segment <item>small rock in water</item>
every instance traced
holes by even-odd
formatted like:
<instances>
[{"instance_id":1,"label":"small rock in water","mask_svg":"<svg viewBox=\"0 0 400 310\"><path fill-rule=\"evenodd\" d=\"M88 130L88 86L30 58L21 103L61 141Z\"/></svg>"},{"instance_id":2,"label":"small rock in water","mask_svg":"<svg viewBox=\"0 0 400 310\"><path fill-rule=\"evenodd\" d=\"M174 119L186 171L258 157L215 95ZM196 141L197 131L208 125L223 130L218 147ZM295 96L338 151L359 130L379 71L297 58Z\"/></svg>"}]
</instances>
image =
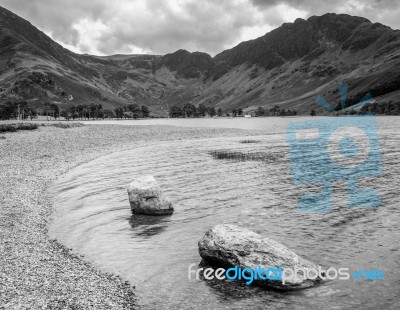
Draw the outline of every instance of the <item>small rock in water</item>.
<instances>
[{"instance_id":1,"label":"small rock in water","mask_svg":"<svg viewBox=\"0 0 400 310\"><path fill-rule=\"evenodd\" d=\"M254 279L253 283L278 289L289 290L296 290L311 287L323 281L317 274L310 271L319 271L323 269L318 265L299 256L285 246L271 239L262 236L249 230L233 225L216 225L205 234L198 244L200 256L206 261L219 265L234 267L238 267L242 270L245 268L267 270L269 267L278 270L280 266L284 270L290 269L293 270L301 270L299 276L290 277L289 272L287 277L283 281L281 276L274 279L273 272L270 278L264 273L262 275L264 279L258 277ZM307 279L301 271L311 272L311 277L317 276L315 279Z\"/></svg>"},{"instance_id":2,"label":"small rock in water","mask_svg":"<svg viewBox=\"0 0 400 310\"><path fill-rule=\"evenodd\" d=\"M161 215L172 214L174 210L172 204L168 199L163 193L160 187L157 183L153 176L144 176L135 180L131 183L127 189L132 212L138 214L157 215Z\"/></svg>"}]
</instances>

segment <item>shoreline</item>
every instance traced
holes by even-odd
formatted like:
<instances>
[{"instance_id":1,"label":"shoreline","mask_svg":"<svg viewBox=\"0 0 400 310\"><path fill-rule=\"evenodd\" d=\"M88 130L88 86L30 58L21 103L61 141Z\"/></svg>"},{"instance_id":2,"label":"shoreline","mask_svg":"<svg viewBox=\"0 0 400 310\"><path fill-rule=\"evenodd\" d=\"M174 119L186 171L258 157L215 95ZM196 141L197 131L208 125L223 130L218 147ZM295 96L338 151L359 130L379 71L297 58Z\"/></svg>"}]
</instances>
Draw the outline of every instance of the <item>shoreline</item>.
<instances>
[{"instance_id":1,"label":"shoreline","mask_svg":"<svg viewBox=\"0 0 400 310\"><path fill-rule=\"evenodd\" d=\"M176 127L168 126L94 125L64 129L48 126L31 131L21 131L1 134L6 138L0 140L0 212L1 220L0 265L1 292L0 303L3 307L24 309L35 308L68 308L119 309L136 308L136 299L133 287L118 276L101 272L80 256L48 236L48 228L54 213L51 194L49 190L56 179L73 168L91 160L114 153L163 141L205 138L243 136L250 135L255 132L235 129Z\"/></svg>"}]
</instances>

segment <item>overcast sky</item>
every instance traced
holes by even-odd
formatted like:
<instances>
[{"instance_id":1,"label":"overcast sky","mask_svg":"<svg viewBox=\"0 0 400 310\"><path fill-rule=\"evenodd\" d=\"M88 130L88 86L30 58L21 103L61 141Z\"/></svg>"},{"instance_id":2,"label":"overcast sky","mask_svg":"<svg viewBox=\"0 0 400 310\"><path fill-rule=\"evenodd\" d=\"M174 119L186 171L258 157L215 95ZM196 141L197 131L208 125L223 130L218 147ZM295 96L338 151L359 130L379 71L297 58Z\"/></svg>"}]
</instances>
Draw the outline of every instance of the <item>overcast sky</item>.
<instances>
[{"instance_id":1,"label":"overcast sky","mask_svg":"<svg viewBox=\"0 0 400 310\"><path fill-rule=\"evenodd\" d=\"M214 55L243 41L256 38L286 22L292 22L297 18L306 18L313 15L321 15L328 12L343 13L365 17L374 22L379 22L396 29L400 29L400 0L331 0L327 1L317 0L155 0L0 0L0 5L23 17L64 46L76 52L101 55L141 53L164 54L183 48L192 51L203 51Z\"/></svg>"}]
</instances>

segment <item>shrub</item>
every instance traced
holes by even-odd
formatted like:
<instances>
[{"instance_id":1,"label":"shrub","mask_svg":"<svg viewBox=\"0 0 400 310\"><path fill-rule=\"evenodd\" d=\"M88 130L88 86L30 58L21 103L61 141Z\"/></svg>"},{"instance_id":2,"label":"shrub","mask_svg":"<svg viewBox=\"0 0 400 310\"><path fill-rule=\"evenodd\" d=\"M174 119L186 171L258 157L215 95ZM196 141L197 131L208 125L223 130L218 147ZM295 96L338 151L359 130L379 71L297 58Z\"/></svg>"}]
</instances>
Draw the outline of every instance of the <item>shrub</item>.
<instances>
[{"instance_id":1,"label":"shrub","mask_svg":"<svg viewBox=\"0 0 400 310\"><path fill-rule=\"evenodd\" d=\"M64 129L69 128L82 127L85 125L81 123L49 123L44 125L51 126Z\"/></svg>"},{"instance_id":2,"label":"shrub","mask_svg":"<svg viewBox=\"0 0 400 310\"><path fill-rule=\"evenodd\" d=\"M255 153L251 152L245 152L226 150L215 150L207 152L213 157L213 158L219 160L224 159L222 160L241 161L253 161L272 162L276 161L278 158L278 156L274 154L270 153L256 152Z\"/></svg>"},{"instance_id":3,"label":"shrub","mask_svg":"<svg viewBox=\"0 0 400 310\"><path fill-rule=\"evenodd\" d=\"M246 144L255 143L259 143L262 141L258 140L252 140L248 139L250 140L241 140L240 143Z\"/></svg>"},{"instance_id":4,"label":"shrub","mask_svg":"<svg viewBox=\"0 0 400 310\"><path fill-rule=\"evenodd\" d=\"M38 126L37 124L29 123L15 123L11 124L0 124L0 132L14 132L18 130L34 130L38 128Z\"/></svg>"}]
</instances>

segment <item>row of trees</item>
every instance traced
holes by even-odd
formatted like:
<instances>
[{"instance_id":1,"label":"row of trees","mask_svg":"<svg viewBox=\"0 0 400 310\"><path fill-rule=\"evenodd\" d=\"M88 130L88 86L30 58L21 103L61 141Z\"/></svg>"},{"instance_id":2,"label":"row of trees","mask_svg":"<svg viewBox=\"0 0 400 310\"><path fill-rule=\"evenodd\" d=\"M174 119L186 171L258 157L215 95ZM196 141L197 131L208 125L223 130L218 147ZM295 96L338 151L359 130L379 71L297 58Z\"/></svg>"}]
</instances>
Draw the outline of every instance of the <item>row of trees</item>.
<instances>
[{"instance_id":1,"label":"row of trees","mask_svg":"<svg viewBox=\"0 0 400 310\"><path fill-rule=\"evenodd\" d=\"M91 104L89 105L84 105L70 106L67 110L62 111L60 115L68 119L73 119L77 118L81 119L103 119L107 118L132 119L136 119L141 117L146 118L150 116L150 111L148 107L144 105L140 106L137 104L131 104L127 106L115 108L114 110L104 109L103 108L102 104Z\"/></svg>"},{"instance_id":2,"label":"row of trees","mask_svg":"<svg viewBox=\"0 0 400 310\"><path fill-rule=\"evenodd\" d=\"M400 74L397 73L395 76L389 76L385 77L386 81L378 83L370 89L370 93L373 98L399 90L400 90ZM360 102L365 96L365 91L358 93L346 99L346 107L352 106ZM340 101L335 108L336 111L340 111L342 109ZM386 114L384 111L378 114ZM380 107L377 109L383 111Z\"/></svg>"},{"instance_id":3,"label":"row of trees","mask_svg":"<svg viewBox=\"0 0 400 310\"><path fill-rule=\"evenodd\" d=\"M130 104L130 105L122 107L116 108L114 109L115 115L116 117L120 119L127 118L131 118L136 119L140 117L146 118L150 116L150 112L149 108L145 105L140 106L137 104Z\"/></svg>"},{"instance_id":4,"label":"row of trees","mask_svg":"<svg viewBox=\"0 0 400 310\"><path fill-rule=\"evenodd\" d=\"M53 103L45 103L44 108L40 113L34 108L26 102L7 102L0 106L0 119L20 119L22 120L30 118L31 119L36 118L38 114L44 115L48 119L56 119L63 117L68 120L73 119L87 120L88 119L96 119L115 118L126 119L130 118L134 119L142 117L146 118L150 116L150 111L148 107L144 105L140 106L137 104L133 104L123 107L115 108L114 110L104 109L102 104L96 104L92 103L87 105L70 105L66 108L62 108L58 105Z\"/></svg>"},{"instance_id":5,"label":"row of trees","mask_svg":"<svg viewBox=\"0 0 400 310\"><path fill-rule=\"evenodd\" d=\"M79 105L75 106L73 105L62 111L60 115L64 117L69 120L70 119L101 119L109 118L128 119L136 119L141 117L146 118L150 116L150 111L148 107L144 105L140 106L137 104L131 104L127 106L115 108L114 110L104 109L102 104L91 104L89 105Z\"/></svg>"},{"instance_id":6,"label":"row of trees","mask_svg":"<svg viewBox=\"0 0 400 310\"><path fill-rule=\"evenodd\" d=\"M395 102L393 101L389 101L387 102L381 102L377 103L377 102L365 104L360 110L359 112L354 112L351 114L371 114L396 115L400 115L400 101Z\"/></svg>"},{"instance_id":7,"label":"row of trees","mask_svg":"<svg viewBox=\"0 0 400 310\"><path fill-rule=\"evenodd\" d=\"M265 109L261 107L257 107L259 108L256 110L256 116L293 116L297 115L297 111L293 110L286 110L276 105L275 106L269 109Z\"/></svg>"},{"instance_id":8,"label":"row of trees","mask_svg":"<svg viewBox=\"0 0 400 310\"><path fill-rule=\"evenodd\" d=\"M78 119L84 120L87 119L111 118L114 117L113 111L107 109L103 109L103 106L100 104L92 104L86 105L71 105L61 110L58 106L54 108L54 105L50 105L50 112L54 112L53 117L56 118L61 116L68 120L73 119L73 120ZM47 107L47 103L45 106L45 110L43 111L43 115L48 115ZM58 110L58 116L56 115Z\"/></svg>"},{"instance_id":9,"label":"row of trees","mask_svg":"<svg viewBox=\"0 0 400 310\"><path fill-rule=\"evenodd\" d=\"M243 110L241 109L233 109L232 112L232 116L236 117L238 116L242 116L243 114Z\"/></svg>"},{"instance_id":10,"label":"row of trees","mask_svg":"<svg viewBox=\"0 0 400 310\"><path fill-rule=\"evenodd\" d=\"M207 107L203 104L200 104L197 108L192 104L188 103L183 106L179 105L174 105L170 108L169 113L170 117L201 117L208 116L212 117L218 115L219 117L223 116L223 112L221 108L217 110L213 107ZM291 110L287 110L283 109L278 106L275 106L269 109L264 109L263 107L259 107L255 112L255 116L292 116L297 115L297 111ZM233 109L231 113L227 113L226 116L232 116L236 117L239 116L243 116L243 110L239 108L237 109Z\"/></svg>"},{"instance_id":11,"label":"row of trees","mask_svg":"<svg viewBox=\"0 0 400 310\"><path fill-rule=\"evenodd\" d=\"M208 116L213 117L217 115L222 117L222 110L220 107L217 111L214 107L207 107L203 104L200 104L197 108L192 104L188 103L182 107L179 105L172 105L169 111L169 116L174 118L181 117L204 117L208 115Z\"/></svg>"},{"instance_id":12,"label":"row of trees","mask_svg":"<svg viewBox=\"0 0 400 310\"><path fill-rule=\"evenodd\" d=\"M50 119L56 119L62 117L68 120L73 119L87 120L90 119L103 119L108 118L129 119L146 118L150 116L150 111L148 107L144 105L133 104L123 107L115 108L114 110L104 109L101 104L78 105L71 105L66 108L61 108L57 104L51 103L46 103L42 112L40 113L32 106L26 102L7 102L0 105L0 120L13 119L17 119L24 120L37 118L38 113ZM170 117L201 117L208 116L212 117L217 115L221 117L223 114L221 107L217 110L213 107L207 107L201 103L197 108L191 104L187 104L182 107L178 105L172 106L169 111ZM400 102L388 101L390 102L369 103L365 105L358 111L350 111L345 114L361 114L400 115ZM297 115L297 111L287 110L274 106L273 108L267 109L260 107L255 111L256 116L292 116ZM233 109L231 114L225 115L242 116L244 112L240 109ZM312 110L309 115L316 116L316 111Z\"/></svg>"},{"instance_id":13,"label":"row of trees","mask_svg":"<svg viewBox=\"0 0 400 310\"><path fill-rule=\"evenodd\" d=\"M37 117L37 111L33 107L29 106L27 102L6 102L5 104L1 105L0 106L0 119L4 120L11 119L18 119L22 120L29 119L33 120L32 119Z\"/></svg>"}]
</instances>

